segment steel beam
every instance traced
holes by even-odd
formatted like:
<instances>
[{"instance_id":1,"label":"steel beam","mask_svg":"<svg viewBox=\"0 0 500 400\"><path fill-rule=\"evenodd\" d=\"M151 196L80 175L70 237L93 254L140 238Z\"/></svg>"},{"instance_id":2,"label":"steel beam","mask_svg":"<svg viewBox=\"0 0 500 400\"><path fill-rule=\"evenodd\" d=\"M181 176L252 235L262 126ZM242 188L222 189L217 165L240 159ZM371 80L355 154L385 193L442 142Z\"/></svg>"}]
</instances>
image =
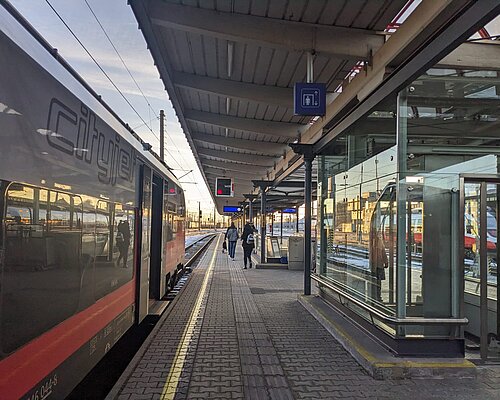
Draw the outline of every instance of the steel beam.
<instances>
[{"instance_id":1,"label":"steel beam","mask_svg":"<svg viewBox=\"0 0 500 400\"><path fill-rule=\"evenodd\" d=\"M319 53L344 59L363 60L368 60L371 52L375 51L383 45L385 37L372 31L360 29L321 25L248 15L225 12L175 4L157 0L150 0L148 8L152 23L158 26L193 33L214 37L219 39L293 51L304 52L312 49Z\"/></svg>"},{"instance_id":2,"label":"steel beam","mask_svg":"<svg viewBox=\"0 0 500 400\"><path fill-rule=\"evenodd\" d=\"M212 135L199 132L191 133L192 139L203 143L209 143L236 149L251 151L259 153L267 154L271 156L277 157L281 156L286 148L286 144L276 143L254 140L248 140L235 138L216 135Z\"/></svg>"},{"instance_id":3,"label":"steel beam","mask_svg":"<svg viewBox=\"0 0 500 400\"><path fill-rule=\"evenodd\" d=\"M261 85L250 83L236 81L180 72L175 72L173 75L174 86L205 93L228 97L239 100L247 100L289 108L293 108L293 88L288 88L275 86Z\"/></svg>"},{"instance_id":4,"label":"steel beam","mask_svg":"<svg viewBox=\"0 0 500 400\"><path fill-rule=\"evenodd\" d=\"M214 150L198 148L197 153L202 157L212 157L235 162L240 162L249 164L253 165L264 166L273 166L275 161L273 157L255 155L242 153L228 152L220 150Z\"/></svg>"},{"instance_id":5,"label":"steel beam","mask_svg":"<svg viewBox=\"0 0 500 400\"><path fill-rule=\"evenodd\" d=\"M246 173L251 173L255 179L255 175L260 175L266 171L267 167L263 166L258 166L254 165L250 166L246 164L239 163L227 161L220 161L209 159L202 158L202 164L205 168L205 166L222 169L229 171L241 172Z\"/></svg>"},{"instance_id":6,"label":"steel beam","mask_svg":"<svg viewBox=\"0 0 500 400\"><path fill-rule=\"evenodd\" d=\"M233 177L234 186L236 190L240 191L239 189L243 187L245 187L247 191L249 189L247 188L252 188L253 184L251 180L244 179ZM212 183L214 183L216 178L221 176L219 175L213 175L207 174L207 180Z\"/></svg>"},{"instance_id":7,"label":"steel beam","mask_svg":"<svg viewBox=\"0 0 500 400\"><path fill-rule=\"evenodd\" d=\"M260 134L291 138L296 138L303 130L307 129L307 125L296 124L292 123L271 121L245 118L194 110L185 110L184 113L185 119L201 123L218 127L245 131Z\"/></svg>"},{"instance_id":8,"label":"steel beam","mask_svg":"<svg viewBox=\"0 0 500 400\"><path fill-rule=\"evenodd\" d=\"M203 171L208 175L211 175L221 177L230 177L243 180L251 180L255 178L258 174L254 171L251 168L244 172L235 171L231 171L210 167L204 167Z\"/></svg>"},{"instance_id":9,"label":"steel beam","mask_svg":"<svg viewBox=\"0 0 500 400\"><path fill-rule=\"evenodd\" d=\"M486 42L474 42L461 44L458 48L453 51L438 62L438 67L463 70L464 69L487 70L499 70L498 60L500 59L500 44L496 41L489 40Z\"/></svg>"}]
</instances>

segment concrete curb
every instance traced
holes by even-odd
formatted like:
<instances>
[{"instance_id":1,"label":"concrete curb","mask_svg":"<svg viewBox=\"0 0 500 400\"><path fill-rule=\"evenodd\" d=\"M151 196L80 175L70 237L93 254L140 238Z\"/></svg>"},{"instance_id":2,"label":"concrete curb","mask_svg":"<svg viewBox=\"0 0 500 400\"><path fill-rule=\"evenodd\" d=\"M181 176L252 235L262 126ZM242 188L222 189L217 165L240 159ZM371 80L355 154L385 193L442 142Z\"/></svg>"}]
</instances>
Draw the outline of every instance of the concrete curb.
<instances>
[{"instance_id":1,"label":"concrete curb","mask_svg":"<svg viewBox=\"0 0 500 400\"><path fill-rule=\"evenodd\" d=\"M318 296L310 296L298 295L298 301L352 356L373 378L380 380L388 379L427 378L476 378L477 374L476 366L468 360L462 359L434 358L397 358L385 348Z\"/></svg>"}]
</instances>

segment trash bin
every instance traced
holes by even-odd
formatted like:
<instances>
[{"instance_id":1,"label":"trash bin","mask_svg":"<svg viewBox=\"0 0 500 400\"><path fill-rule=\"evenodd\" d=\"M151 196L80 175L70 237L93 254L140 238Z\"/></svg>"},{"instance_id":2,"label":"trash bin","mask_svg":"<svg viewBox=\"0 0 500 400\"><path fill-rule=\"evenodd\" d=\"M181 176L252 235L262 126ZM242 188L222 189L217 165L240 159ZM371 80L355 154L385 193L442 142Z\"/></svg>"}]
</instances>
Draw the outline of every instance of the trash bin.
<instances>
[{"instance_id":1,"label":"trash bin","mask_svg":"<svg viewBox=\"0 0 500 400\"><path fill-rule=\"evenodd\" d=\"M289 237L288 250L288 270L304 270L304 235L296 234Z\"/></svg>"}]
</instances>

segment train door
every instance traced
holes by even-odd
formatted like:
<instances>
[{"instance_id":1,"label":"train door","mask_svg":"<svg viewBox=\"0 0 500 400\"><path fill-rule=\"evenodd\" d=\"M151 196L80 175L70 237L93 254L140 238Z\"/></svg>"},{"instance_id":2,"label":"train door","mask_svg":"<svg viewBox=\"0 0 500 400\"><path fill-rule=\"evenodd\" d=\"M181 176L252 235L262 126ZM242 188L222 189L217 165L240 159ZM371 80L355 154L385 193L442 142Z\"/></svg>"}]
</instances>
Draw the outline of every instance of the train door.
<instances>
[{"instance_id":1,"label":"train door","mask_svg":"<svg viewBox=\"0 0 500 400\"><path fill-rule=\"evenodd\" d=\"M499 287L497 283L500 249L497 245L497 234L500 222L498 215L500 211L500 180L478 179L464 180L462 184L463 189L462 212L463 241L464 301L464 313L469 322L465 329L469 356L483 362L488 361L500 361L500 312L497 301L500 294Z\"/></svg>"},{"instance_id":2,"label":"train door","mask_svg":"<svg viewBox=\"0 0 500 400\"><path fill-rule=\"evenodd\" d=\"M140 233L139 261L137 279L137 286L138 290L137 297L137 320L139 324L148 313L149 297L149 282L150 262L151 256L150 252L151 248L150 242L151 236L151 218L152 186L151 170L147 165L142 165L140 169L139 192L140 216L139 235Z\"/></svg>"},{"instance_id":3,"label":"train door","mask_svg":"<svg viewBox=\"0 0 500 400\"><path fill-rule=\"evenodd\" d=\"M152 212L151 229L152 233L151 240L151 255L149 277L150 275L149 298L151 299L160 299L162 295L161 285L162 267L162 246L163 196L163 182L162 178L154 174L153 175L152 200Z\"/></svg>"}]
</instances>

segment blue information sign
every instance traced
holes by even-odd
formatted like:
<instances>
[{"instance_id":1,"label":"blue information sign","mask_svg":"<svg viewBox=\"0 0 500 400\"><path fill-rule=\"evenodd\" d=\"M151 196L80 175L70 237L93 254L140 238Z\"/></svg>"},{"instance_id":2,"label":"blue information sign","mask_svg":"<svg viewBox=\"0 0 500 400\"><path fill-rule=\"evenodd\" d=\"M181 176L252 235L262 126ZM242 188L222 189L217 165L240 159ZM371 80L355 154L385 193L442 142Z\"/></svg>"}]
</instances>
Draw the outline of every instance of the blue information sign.
<instances>
[{"instance_id":1,"label":"blue information sign","mask_svg":"<svg viewBox=\"0 0 500 400\"><path fill-rule=\"evenodd\" d=\"M294 112L296 115L317 116L324 116L326 112L326 85L323 83L295 83L294 90Z\"/></svg>"},{"instance_id":2,"label":"blue information sign","mask_svg":"<svg viewBox=\"0 0 500 400\"><path fill-rule=\"evenodd\" d=\"M228 213L232 213L241 212L242 210L242 208L237 206L223 206L223 212Z\"/></svg>"},{"instance_id":3,"label":"blue information sign","mask_svg":"<svg viewBox=\"0 0 500 400\"><path fill-rule=\"evenodd\" d=\"M294 208L285 208L287 209L283 209L282 212L285 213L296 213L296 209Z\"/></svg>"}]
</instances>

